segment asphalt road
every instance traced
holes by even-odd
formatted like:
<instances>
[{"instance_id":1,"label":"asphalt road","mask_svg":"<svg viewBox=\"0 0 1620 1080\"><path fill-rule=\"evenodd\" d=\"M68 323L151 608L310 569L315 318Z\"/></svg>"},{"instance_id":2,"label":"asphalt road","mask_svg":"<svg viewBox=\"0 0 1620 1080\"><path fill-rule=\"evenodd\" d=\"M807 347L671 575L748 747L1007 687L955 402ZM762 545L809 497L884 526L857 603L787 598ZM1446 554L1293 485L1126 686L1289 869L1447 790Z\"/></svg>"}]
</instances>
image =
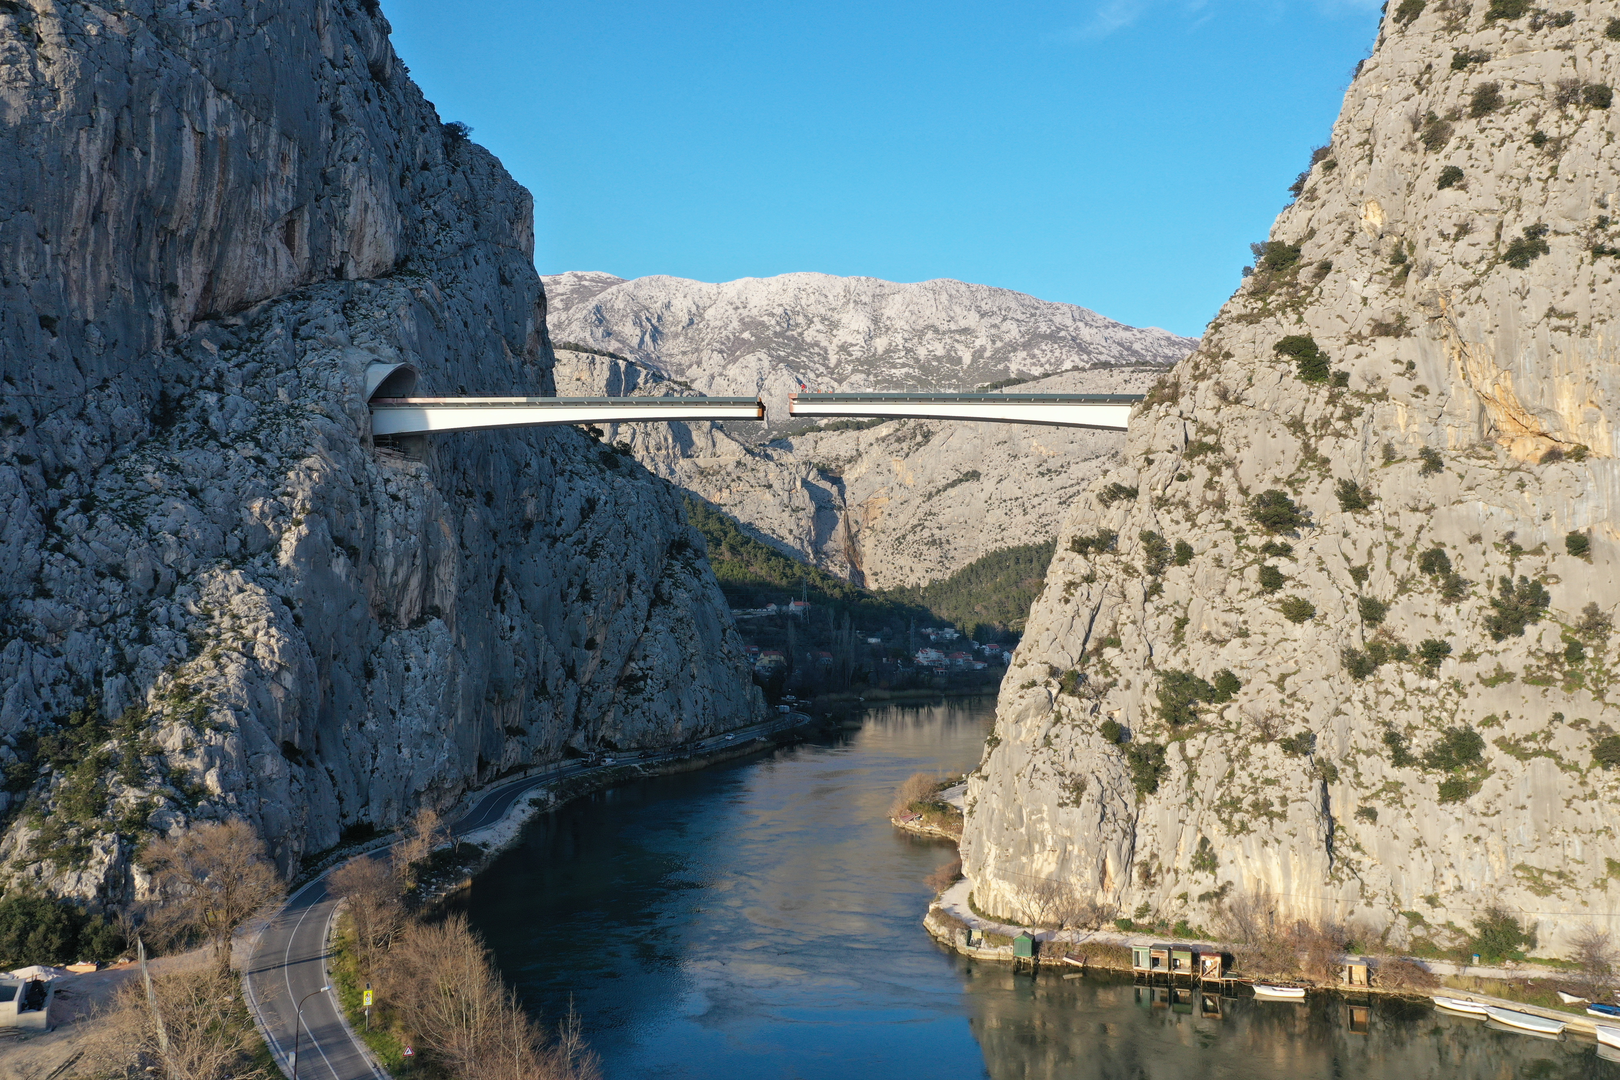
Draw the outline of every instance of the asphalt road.
<instances>
[{"instance_id":1,"label":"asphalt road","mask_svg":"<svg viewBox=\"0 0 1620 1080\"><path fill-rule=\"evenodd\" d=\"M326 969L330 921L335 917L337 901L327 893L324 873L296 890L265 928L252 952L244 982L248 1006L258 1020L283 1073L293 1078L296 1041L297 1077L309 1080L369 1080L387 1075L374 1066L340 1014L334 991L319 992L328 983ZM792 712L745 729L663 751L614 755L596 763L575 763L500 784L483 793L451 827L452 835L460 837L499 822L519 799L536 788L569 777L636 764L656 764L744 745L807 722L810 717ZM367 857L383 857L385 848ZM302 1024L297 1023L301 1001Z\"/></svg>"}]
</instances>

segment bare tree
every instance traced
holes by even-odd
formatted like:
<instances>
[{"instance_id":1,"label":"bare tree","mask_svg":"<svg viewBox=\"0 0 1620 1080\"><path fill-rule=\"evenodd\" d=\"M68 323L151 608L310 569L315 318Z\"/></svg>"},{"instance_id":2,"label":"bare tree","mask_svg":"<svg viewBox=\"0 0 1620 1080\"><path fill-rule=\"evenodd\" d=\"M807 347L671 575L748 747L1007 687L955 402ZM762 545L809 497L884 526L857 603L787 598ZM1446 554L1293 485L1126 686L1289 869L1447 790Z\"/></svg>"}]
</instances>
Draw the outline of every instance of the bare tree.
<instances>
[{"instance_id":1,"label":"bare tree","mask_svg":"<svg viewBox=\"0 0 1620 1080\"><path fill-rule=\"evenodd\" d=\"M934 774L919 772L910 775L900 785L890 807L890 817L899 817L909 812L911 807L915 803L929 800L937 790L939 780Z\"/></svg>"},{"instance_id":2,"label":"bare tree","mask_svg":"<svg viewBox=\"0 0 1620 1080\"><path fill-rule=\"evenodd\" d=\"M584 1047L576 1018L571 1014L554 1042L524 1011L513 993L502 984L488 959L482 940L470 930L464 917L456 915L439 924L409 923L387 956L388 993L404 1026L426 1046L451 1075L463 1080L592 1080L599 1075L595 1059Z\"/></svg>"},{"instance_id":3,"label":"bare tree","mask_svg":"<svg viewBox=\"0 0 1620 1080\"><path fill-rule=\"evenodd\" d=\"M159 926L173 933L202 933L211 944L217 966L229 967L231 938L236 927L285 893L280 876L266 855L262 841L246 822L236 819L224 822L198 824L151 845L144 858L162 902L153 916Z\"/></svg>"},{"instance_id":4,"label":"bare tree","mask_svg":"<svg viewBox=\"0 0 1620 1080\"><path fill-rule=\"evenodd\" d=\"M449 841L448 827L437 811L429 807L422 807L404 832L404 837L393 847L391 859L392 868L404 891L413 888L417 882L417 866L431 855L434 849Z\"/></svg>"},{"instance_id":5,"label":"bare tree","mask_svg":"<svg viewBox=\"0 0 1620 1080\"><path fill-rule=\"evenodd\" d=\"M353 933L363 975L369 979L374 972L378 958L399 929L403 916L399 881L388 865L380 858L364 855L352 859L332 872L327 879L328 891L344 900L346 914Z\"/></svg>"},{"instance_id":6,"label":"bare tree","mask_svg":"<svg viewBox=\"0 0 1620 1080\"><path fill-rule=\"evenodd\" d=\"M153 977L154 1000L166 1034L166 1048L159 1045L157 1022L141 981L132 979L123 986L107 1011L99 1015L88 1031L82 1075L97 1077L125 1077L151 1068L167 1080L269 1080L266 1071L253 1065L254 1030L239 995L239 984L229 971L214 964L161 974Z\"/></svg>"},{"instance_id":7,"label":"bare tree","mask_svg":"<svg viewBox=\"0 0 1620 1080\"><path fill-rule=\"evenodd\" d=\"M1590 1000L1604 999L1615 986L1616 965L1620 958L1610 933L1589 922L1574 934L1570 959L1575 963L1585 996Z\"/></svg>"}]
</instances>

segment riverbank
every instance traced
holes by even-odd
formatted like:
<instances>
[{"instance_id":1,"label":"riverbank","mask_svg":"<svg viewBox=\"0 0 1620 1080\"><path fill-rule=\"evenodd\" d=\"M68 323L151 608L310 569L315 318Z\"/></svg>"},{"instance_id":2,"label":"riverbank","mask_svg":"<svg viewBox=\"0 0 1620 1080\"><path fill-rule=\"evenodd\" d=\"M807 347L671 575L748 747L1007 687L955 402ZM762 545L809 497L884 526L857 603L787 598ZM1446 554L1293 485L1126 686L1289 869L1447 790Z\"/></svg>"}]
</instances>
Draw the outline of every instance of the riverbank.
<instances>
[{"instance_id":1,"label":"riverbank","mask_svg":"<svg viewBox=\"0 0 1620 1080\"><path fill-rule=\"evenodd\" d=\"M1011 966L1070 965L1063 957L1073 954L1086 968L1134 975L1130 946L1174 940L1201 951L1232 955L1237 949L1230 943L1152 931L1080 930L1053 930L992 919L974 908L971 882L963 878L943 890L928 907L922 926L936 942L967 958ZM1530 963L1511 966L1473 965L1435 959L1400 956L1371 956L1374 986L1351 986L1338 981L1314 980L1297 971L1284 976L1269 972L1229 972L1231 981L1243 983L1275 980L1316 990L1431 998L1437 993L1563 1020L1571 1030L1594 1035L1594 1020L1584 1013L1584 1004L1565 1005L1558 1000L1557 991L1575 992L1567 972L1555 967ZM1034 939L1033 957L1016 957L1013 940L1024 933ZM1403 974L1397 985L1378 984L1380 961L1386 970L1399 966ZM898 827L917 833L919 829L890 819ZM1416 971L1427 986L1409 981Z\"/></svg>"}]
</instances>

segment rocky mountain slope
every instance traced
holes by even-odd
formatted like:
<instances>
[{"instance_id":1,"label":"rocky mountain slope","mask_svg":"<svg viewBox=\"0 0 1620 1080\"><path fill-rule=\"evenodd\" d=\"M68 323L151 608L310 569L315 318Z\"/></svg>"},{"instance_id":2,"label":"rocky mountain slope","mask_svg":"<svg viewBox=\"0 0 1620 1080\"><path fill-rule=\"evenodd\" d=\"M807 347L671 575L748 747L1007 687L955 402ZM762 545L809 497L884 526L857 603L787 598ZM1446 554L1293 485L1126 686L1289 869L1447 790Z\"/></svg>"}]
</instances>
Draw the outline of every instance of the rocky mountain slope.
<instances>
[{"instance_id":1,"label":"rocky mountain slope","mask_svg":"<svg viewBox=\"0 0 1620 1080\"><path fill-rule=\"evenodd\" d=\"M576 272L546 278L553 339L616 353L624 359L560 350L559 393L676 393L685 385L713 395L763 395L773 420L765 433L745 427L630 425L607 438L626 441L647 468L729 513L766 541L844 578L878 588L938 580L994 549L1051 538L1068 507L1088 483L1118 462L1119 433L906 420L867 427L849 422L814 425L787 420L787 396L801 377L814 389L967 389L1012 378L1032 379L1009 392L1141 393L1166 366L1190 352L1196 342L1160 331L1129 328L1072 305L1050 303L1004 290L949 281L901 285L869 279L796 274L713 285L662 276L625 281L608 275Z\"/></svg>"},{"instance_id":2,"label":"rocky mountain slope","mask_svg":"<svg viewBox=\"0 0 1620 1080\"><path fill-rule=\"evenodd\" d=\"M1161 330L1131 328L1074 305L1048 302L1008 290L947 280L902 284L867 278L798 273L713 284L663 276L624 280L602 273L574 272L543 278L551 301L550 330L556 340L613 351L713 396L763 396L776 427L787 423L787 397L802 379L814 392L905 390L964 390L1006 379L1048 375L1066 370L1121 366L1165 366L1184 358L1196 343Z\"/></svg>"},{"instance_id":3,"label":"rocky mountain slope","mask_svg":"<svg viewBox=\"0 0 1620 1080\"><path fill-rule=\"evenodd\" d=\"M427 393L545 393L552 387L543 291L532 267L532 201L491 156L436 116L389 47L388 26L371 0L220 0L206 5L139 2L103 7L32 1L0 6L0 738L9 825L0 848L8 871L82 898L123 896L134 844L187 818L243 814L263 831L284 867L360 824L386 825L508 767L589 747L659 744L750 721L759 708L734 627L675 491L575 430L462 434L377 448L370 439L363 373L373 360L414 363Z\"/></svg>"},{"instance_id":4,"label":"rocky mountain slope","mask_svg":"<svg viewBox=\"0 0 1620 1080\"><path fill-rule=\"evenodd\" d=\"M1620 322L1620 165L1611 149L1620 127L1620 3L1595 1L1552 13L1512 0L1391 2L1374 51L1350 87L1338 121L1248 279L1219 315L1197 352L1159 386L1133 420L1125 466L1099 481L1068 517L1042 598L1003 688L996 729L971 788L963 858L980 909L1029 917L1058 890L1139 918L1224 929L1262 915L1341 922L1374 941L1451 943L1492 905L1502 905L1555 954L1589 921L1607 927L1620 907L1620 717L1614 693L1620 375L1614 335Z\"/></svg>"},{"instance_id":5,"label":"rocky mountain slope","mask_svg":"<svg viewBox=\"0 0 1620 1080\"><path fill-rule=\"evenodd\" d=\"M604 442L625 442L647 469L729 513L761 539L845 579L874 588L921 584L945 577L991 551L1052 538L1072 502L1098 476L1119 463L1124 434L1053 427L903 420L865 426L860 421L792 427L764 443L719 424L622 424L605 430ZM651 370L611 358L559 349L556 376L559 393L691 393ZM1057 375L1016 387L1018 392L1142 393L1163 370L1157 368L1118 368Z\"/></svg>"}]
</instances>

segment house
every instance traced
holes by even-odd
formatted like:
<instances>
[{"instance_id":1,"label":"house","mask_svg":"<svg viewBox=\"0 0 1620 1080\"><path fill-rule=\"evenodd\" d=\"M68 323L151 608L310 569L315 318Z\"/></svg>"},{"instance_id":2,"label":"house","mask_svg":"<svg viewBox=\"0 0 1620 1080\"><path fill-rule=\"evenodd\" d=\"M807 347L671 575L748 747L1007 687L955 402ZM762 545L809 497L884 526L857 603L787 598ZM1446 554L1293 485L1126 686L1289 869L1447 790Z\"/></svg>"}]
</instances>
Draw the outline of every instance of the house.
<instances>
[{"instance_id":1,"label":"house","mask_svg":"<svg viewBox=\"0 0 1620 1080\"><path fill-rule=\"evenodd\" d=\"M938 667L944 666L946 662L946 657L941 651L931 648L919 649L915 657L917 664L921 666Z\"/></svg>"},{"instance_id":2,"label":"house","mask_svg":"<svg viewBox=\"0 0 1620 1080\"><path fill-rule=\"evenodd\" d=\"M790 602L787 608L788 614L793 615L804 616L808 614L811 606L808 602L801 600L795 600Z\"/></svg>"},{"instance_id":3,"label":"house","mask_svg":"<svg viewBox=\"0 0 1620 1080\"><path fill-rule=\"evenodd\" d=\"M971 658L968 653L960 651L956 651L948 654L946 657L951 666L959 668L965 667L970 662Z\"/></svg>"}]
</instances>

